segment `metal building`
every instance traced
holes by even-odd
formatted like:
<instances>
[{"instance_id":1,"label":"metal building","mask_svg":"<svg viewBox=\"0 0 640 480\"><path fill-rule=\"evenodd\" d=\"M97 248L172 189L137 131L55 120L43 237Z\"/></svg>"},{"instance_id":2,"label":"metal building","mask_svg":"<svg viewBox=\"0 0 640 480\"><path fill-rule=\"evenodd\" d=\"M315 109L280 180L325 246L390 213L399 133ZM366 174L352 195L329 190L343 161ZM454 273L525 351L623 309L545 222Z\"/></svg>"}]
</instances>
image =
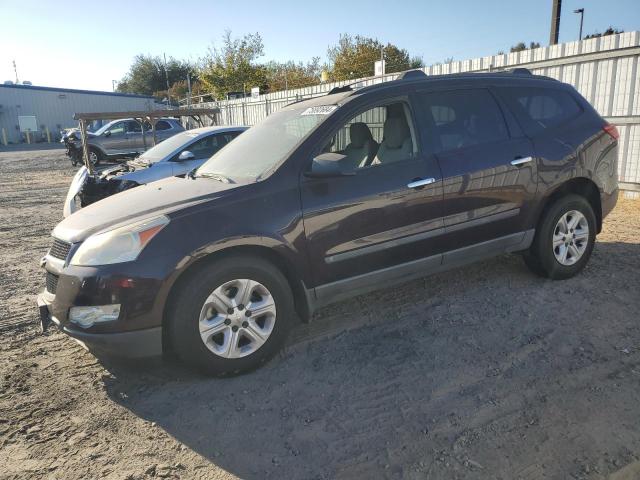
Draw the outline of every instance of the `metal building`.
<instances>
[{"instance_id":1,"label":"metal building","mask_svg":"<svg viewBox=\"0 0 640 480\"><path fill-rule=\"evenodd\" d=\"M55 141L60 137L60 129L77 126L77 122L73 120L74 113L143 110L159 108L153 97L141 95L37 86L18 84L0 84L0 148L5 139L10 143L26 143L28 134L30 142Z\"/></svg>"}]
</instances>

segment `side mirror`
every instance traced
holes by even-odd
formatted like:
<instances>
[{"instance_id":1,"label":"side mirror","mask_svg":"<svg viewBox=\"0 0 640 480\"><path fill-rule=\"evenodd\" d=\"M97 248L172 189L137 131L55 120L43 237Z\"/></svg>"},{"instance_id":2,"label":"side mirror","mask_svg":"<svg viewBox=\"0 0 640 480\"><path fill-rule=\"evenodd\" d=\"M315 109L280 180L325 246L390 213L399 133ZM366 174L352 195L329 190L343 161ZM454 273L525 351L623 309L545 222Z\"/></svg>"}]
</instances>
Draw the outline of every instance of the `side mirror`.
<instances>
[{"instance_id":1,"label":"side mirror","mask_svg":"<svg viewBox=\"0 0 640 480\"><path fill-rule=\"evenodd\" d=\"M107 130L104 134L105 137L110 137L111 135L111 131L109 130Z\"/></svg>"},{"instance_id":2,"label":"side mirror","mask_svg":"<svg viewBox=\"0 0 640 480\"><path fill-rule=\"evenodd\" d=\"M351 168L346 167L343 160L347 158L346 156L338 153L323 153L313 159L310 171L305 172L305 176L312 178L328 178L355 175L355 171Z\"/></svg>"},{"instance_id":3,"label":"side mirror","mask_svg":"<svg viewBox=\"0 0 640 480\"><path fill-rule=\"evenodd\" d=\"M195 156L191 151L185 150L186 151L182 151L178 157L178 161L182 161L191 160L195 158Z\"/></svg>"}]
</instances>

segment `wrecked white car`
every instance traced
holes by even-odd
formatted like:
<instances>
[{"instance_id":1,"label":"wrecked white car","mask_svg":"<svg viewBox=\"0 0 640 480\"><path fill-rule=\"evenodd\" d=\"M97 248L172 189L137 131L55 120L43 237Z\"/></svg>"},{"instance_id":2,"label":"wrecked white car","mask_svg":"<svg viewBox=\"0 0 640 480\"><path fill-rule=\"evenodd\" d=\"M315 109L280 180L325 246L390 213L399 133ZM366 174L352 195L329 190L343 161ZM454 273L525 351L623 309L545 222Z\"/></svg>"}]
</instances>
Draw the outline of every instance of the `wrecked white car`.
<instances>
[{"instance_id":1,"label":"wrecked white car","mask_svg":"<svg viewBox=\"0 0 640 480\"><path fill-rule=\"evenodd\" d=\"M133 160L126 163L105 168L92 175L85 166L81 167L72 180L65 202L63 211L65 218L78 209L114 194L134 187L173 176L183 176L198 167L218 151L248 128L239 126L220 126L194 129L180 133L160 143Z\"/></svg>"}]
</instances>

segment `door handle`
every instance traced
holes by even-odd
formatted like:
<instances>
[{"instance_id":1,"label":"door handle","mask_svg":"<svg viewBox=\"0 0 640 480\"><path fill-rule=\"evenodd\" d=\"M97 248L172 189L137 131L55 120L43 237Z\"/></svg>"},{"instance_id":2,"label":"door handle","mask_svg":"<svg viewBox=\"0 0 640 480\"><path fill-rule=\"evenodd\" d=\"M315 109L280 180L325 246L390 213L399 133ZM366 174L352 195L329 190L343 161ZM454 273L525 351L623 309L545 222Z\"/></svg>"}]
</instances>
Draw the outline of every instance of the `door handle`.
<instances>
[{"instance_id":1,"label":"door handle","mask_svg":"<svg viewBox=\"0 0 640 480\"><path fill-rule=\"evenodd\" d=\"M425 178L427 179L423 179L415 180L407 184L407 187L413 189L419 188L433 183L436 181L435 178Z\"/></svg>"},{"instance_id":2,"label":"door handle","mask_svg":"<svg viewBox=\"0 0 640 480\"><path fill-rule=\"evenodd\" d=\"M533 160L531 156L526 157L522 158L517 158L511 161L511 165L516 166L520 166L530 162Z\"/></svg>"}]
</instances>

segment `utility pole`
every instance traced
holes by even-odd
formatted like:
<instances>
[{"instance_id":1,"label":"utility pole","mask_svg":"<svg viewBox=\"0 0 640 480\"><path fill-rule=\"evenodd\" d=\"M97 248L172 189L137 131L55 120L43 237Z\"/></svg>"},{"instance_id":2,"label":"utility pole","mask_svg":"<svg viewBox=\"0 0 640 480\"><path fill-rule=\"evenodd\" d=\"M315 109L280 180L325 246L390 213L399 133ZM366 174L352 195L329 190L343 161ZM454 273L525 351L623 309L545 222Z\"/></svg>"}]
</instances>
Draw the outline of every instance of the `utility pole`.
<instances>
[{"instance_id":1,"label":"utility pole","mask_svg":"<svg viewBox=\"0 0 640 480\"><path fill-rule=\"evenodd\" d=\"M550 45L554 45L558 43L560 26L561 12L562 0L553 0L552 7L551 23L550 36Z\"/></svg>"},{"instance_id":2,"label":"utility pole","mask_svg":"<svg viewBox=\"0 0 640 480\"><path fill-rule=\"evenodd\" d=\"M188 94L187 105L190 106L191 104L191 98L192 94L191 87L190 74L187 74L187 80Z\"/></svg>"},{"instance_id":3,"label":"utility pole","mask_svg":"<svg viewBox=\"0 0 640 480\"><path fill-rule=\"evenodd\" d=\"M16 63L14 58L13 63L14 70L15 76L15 83L18 84L19 82L18 76Z\"/></svg>"},{"instance_id":4,"label":"utility pole","mask_svg":"<svg viewBox=\"0 0 640 480\"><path fill-rule=\"evenodd\" d=\"M170 97L168 73L166 57L166 54L163 53L164 61L164 65L165 75L167 94L168 104L171 105L171 101Z\"/></svg>"},{"instance_id":5,"label":"utility pole","mask_svg":"<svg viewBox=\"0 0 640 480\"><path fill-rule=\"evenodd\" d=\"M112 80L112 91L116 92L115 91L117 80Z\"/></svg>"},{"instance_id":6,"label":"utility pole","mask_svg":"<svg viewBox=\"0 0 640 480\"><path fill-rule=\"evenodd\" d=\"M582 40L583 24L584 12L584 8L580 8L575 10L574 9L574 13L580 13L580 21L579 36L579 40Z\"/></svg>"}]
</instances>

